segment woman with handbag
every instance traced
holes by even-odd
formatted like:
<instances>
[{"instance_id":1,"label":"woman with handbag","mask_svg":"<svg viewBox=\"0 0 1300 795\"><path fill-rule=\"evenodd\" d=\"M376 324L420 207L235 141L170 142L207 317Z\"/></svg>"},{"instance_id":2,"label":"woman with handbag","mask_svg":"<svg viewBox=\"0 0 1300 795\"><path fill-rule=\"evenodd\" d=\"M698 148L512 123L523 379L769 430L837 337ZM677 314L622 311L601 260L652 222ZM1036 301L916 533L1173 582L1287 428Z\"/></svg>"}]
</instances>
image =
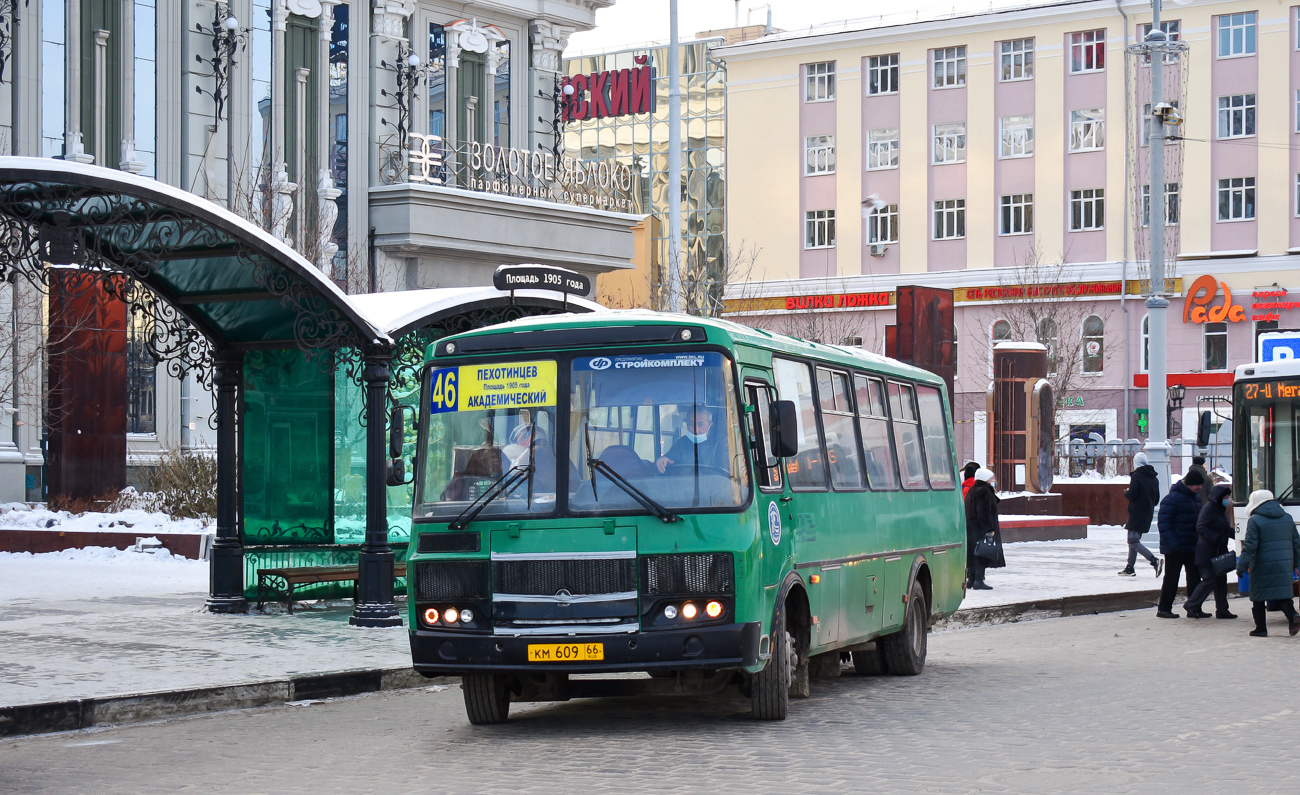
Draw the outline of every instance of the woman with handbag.
<instances>
[{"instance_id":1,"label":"woman with handbag","mask_svg":"<svg viewBox=\"0 0 1300 795\"><path fill-rule=\"evenodd\" d=\"M1292 602L1293 590L1292 575L1300 560L1300 537L1295 523L1269 490L1258 490L1250 494L1247 506L1248 520L1246 534L1236 568L1238 573L1248 572L1250 579L1249 590L1255 627L1249 634L1255 637L1266 637L1268 633L1265 624L1266 610L1270 603L1282 611L1288 620L1290 634L1294 637L1300 630L1300 618Z\"/></svg>"},{"instance_id":2,"label":"woman with handbag","mask_svg":"<svg viewBox=\"0 0 1300 795\"><path fill-rule=\"evenodd\" d=\"M1200 572L1201 580L1190 595L1183 607L1190 618L1207 618L1211 615L1201 609L1209 594L1213 592L1216 604L1215 617L1221 619L1236 619L1236 615L1230 612L1227 600L1227 572L1236 566L1235 554L1228 552L1228 540L1235 536L1231 515L1231 485L1221 484L1211 488L1206 502L1199 513L1196 529L1197 537L1194 561Z\"/></svg>"},{"instance_id":3,"label":"woman with handbag","mask_svg":"<svg viewBox=\"0 0 1300 795\"><path fill-rule=\"evenodd\" d=\"M998 499L994 486L994 472L980 467L974 474L974 482L965 497L965 508L967 523L967 547L968 587L975 590L992 590L984 581L986 568L1005 567L998 517Z\"/></svg>"}]
</instances>

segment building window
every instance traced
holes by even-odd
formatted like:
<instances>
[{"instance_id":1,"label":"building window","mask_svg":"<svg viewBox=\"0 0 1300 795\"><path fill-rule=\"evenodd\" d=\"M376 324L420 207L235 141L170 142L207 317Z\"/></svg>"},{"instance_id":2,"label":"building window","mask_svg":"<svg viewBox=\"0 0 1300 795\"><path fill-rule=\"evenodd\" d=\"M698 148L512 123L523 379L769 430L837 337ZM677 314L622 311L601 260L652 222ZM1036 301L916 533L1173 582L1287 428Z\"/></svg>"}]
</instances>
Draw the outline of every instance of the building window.
<instances>
[{"instance_id":1,"label":"building window","mask_svg":"<svg viewBox=\"0 0 1300 795\"><path fill-rule=\"evenodd\" d=\"M1096 315L1090 315L1083 322L1083 373L1102 373L1104 368L1104 337L1105 325L1103 319Z\"/></svg>"},{"instance_id":2,"label":"building window","mask_svg":"<svg viewBox=\"0 0 1300 795\"><path fill-rule=\"evenodd\" d=\"M805 175L830 174L835 173L835 147L833 135L808 136L805 140L806 162Z\"/></svg>"},{"instance_id":3,"label":"building window","mask_svg":"<svg viewBox=\"0 0 1300 795\"><path fill-rule=\"evenodd\" d=\"M964 122L938 124L933 126L933 164L961 163L966 161L966 126Z\"/></svg>"},{"instance_id":4,"label":"building window","mask_svg":"<svg viewBox=\"0 0 1300 795\"><path fill-rule=\"evenodd\" d=\"M874 170L896 168L898 164L899 150L899 129L891 129L871 130L868 134L867 169Z\"/></svg>"},{"instance_id":5,"label":"building window","mask_svg":"<svg viewBox=\"0 0 1300 795\"><path fill-rule=\"evenodd\" d=\"M1100 71L1104 69L1105 47L1105 29L1099 29L1070 34L1071 46L1071 56L1070 69L1071 73L1082 73Z\"/></svg>"},{"instance_id":6,"label":"building window","mask_svg":"<svg viewBox=\"0 0 1300 795\"><path fill-rule=\"evenodd\" d=\"M933 87L937 89L942 88L961 87L965 85L966 79L966 50L964 46L943 48L933 50Z\"/></svg>"},{"instance_id":7,"label":"building window","mask_svg":"<svg viewBox=\"0 0 1300 795\"><path fill-rule=\"evenodd\" d=\"M1034 56L1034 38L1023 39L1000 42L1000 62L1001 66L1000 77L1002 81L1026 80L1033 78Z\"/></svg>"},{"instance_id":8,"label":"building window","mask_svg":"<svg viewBox=\"0 0 1300 795\"><path fill-rule=\"evenodd\" d=\"M835 97L835 62L820 62L806 65L806 102L832 101Z\"/></svg>"},{"instance_id":9,"label":"building window","mask_svg":"<svg viewBox=\"0 0 1300 795\"><path fill-rule=\"evenodd\" d=\"M879 244L898 243L898 225L899 209L897 204L891 204L869 214L868 219L868 242L872 244Z\"/></svg>"},{"instance_id":10,"label":"building window","mask_svg":"<svg viewBox=\"0 0 1300 795\"><path fill-rule=\"evenodd\" d=\"M1142 372L1147 372L1149 368L1149 316L1144 316L1142 321L1141 330L1141 339L1142 347L1140 367Z\"/></svg>"},{"instance_id":11,"label":"building window","mask_svg":"<svg viewBox=\"0 0 1300 795\"><path fill-rule=\"evenodd\" d=\"M1033 233L1033 194L1016 194L1000 196L1000 235L1016 235Z\"/></svg>"},{"instance_id":12,"label":"building window","mask_svg":"<svg viewBox=\"0 0 1300 795\"><path fill-rule=\"evenodd\" d=\"M934 202L934 221L933 238L936 240L964 238L965 234L965 199L955 199L953 200L943 200Z\"/></svg>"},{"instance_id":13,"label":"building window","mask_svg":"<svg viewBox=\"0 0 1300 795\"><path fill-rule=\"evenodd\" d=\"M1047 347L1048 375L1055 375L1057 371L1057 357L1059 341L1059 330L1056 322L1052 317L1041 318L1036 327L1037 342Z\"/></svg>"},{"instance_id":14,"label":"building window","mask_svg":"<svg viewBox=\"0 0 1300 795\"><path fill-rule=\"evenodd\" d=\"M1161 22L1161 29L1166 35L1166 40L1170 42L1176 42L1181 40L1181 22L1177 20L1167 20ZM1139 41L1145 41L1152 28L1150 23L1139 24ZM1179 54L1175 53L1165 53L1164 62L1168 64L1177 62ZM1150 65L1150 55L1143 55L1143 64Z\"/></svg>"},{"instance_id":15,"label":"building window","mask_svg":"<svg viewBox=\"0 0 1300 795\"><path fill-rule=\"evenodd\" d=\"M1208 322L1203 324L1204 346L1204 354L1203 369L1206 371L1227 370L1227 323L1214 323Z\"/></svg>"},{"instance_id":16,"label":"building window","mask_svg":"<svg viewBox=\"0 0 1300 795\"><path fill-rule=\"evenodd\" d=\"M1222 58L1256 54L1256 12L1251 12L1240 13L1217 16L1218 32L1218 57Z\"/></svg>"},{"instance_id":17,"label":"building window","mask_svg":"<svg viewBox=\"0 0 1300 795\"><path fill-rule=\"evenodd\" d=\"M1071 231L1099 230L1104 228L1104 189L1085 189L1070 191L1070 227Z\"/></svg>"},{"instance_id":18,"label":"building window","mask_svg":"<svg viewBox=\"0 0 1300 795\"><path fill-rule=\"evenodd\" d=\"M1300 174L1296 174L1295 203L1295 213L1296 217L1300 217Z\"/></svg>"},{"instance_id":19,"label":"building window","mask_svg":"<svg viewBox=\"0 0 1300 795\"><path fill-rule=\"evenodd\" d=\"M1004 319L999 319L993 325L991 329L991 339L995 346L998 342L1010 340L1012 332L1010 322Z\"/></svg>"},{"instance_id":20,"label":"building window","mask_svg":"<svg viewBox=\"0 0 1300 795\"><path fill-rule=\"evenodd\" d=\"M42 140L42 157L59 157L64 153L65 111L65 21L64 17L65 3L41 3L41 84L40 89Z\"/></svg>"},{"instance_id":21,"label":"building window","mask_svg":"<svg viewBox=\"0 0 1300 795\"><path fill-rule=\"evenodd\" d=\"M805 249L831 248L835 246L835 210L817 210L805 212L806 224L806 238Z\"/></svg>"},{"instance_id":22,"label":"building window","mask_svg":"<svg viewBox=\"0 0 1300 795\"><path fill-rule=\"evenodd\" d=\"M1294 129L1295 132L1300 132L1300 89L1297 89L1295 93L1295 106ZM1298 23L1298 27L1300 27L1300 23Z\"/></svg>"},{"instance_id":23,"label":"building window","mask_svg":"<svg viewBox=\"0 0 1300 795\"><path fill-rule=\"evenodd\" d=\"M133 125L137 160L145 164L141 174L150 177L156 176L156 9L156 0L134 0L134 98Z\"/></svg>"},{"instance_id":24,"label":"building window","mask_svg":"<svg viewBox=\"0 0 1300 795\"><path fill-rule=\"evenodd\" d=\"M1218 97L1218 139L1225 139L1251 136L1255 135L1256 99L1253 93Z\"/></svg>"},{"instance_id":25,"label":"building window","mask_svg":"<svg viewBox=\"0 0 1300 795\"><path fill-rule=\"evenodd\" d=\"M1018 115L1005 117L1000 119L1001 134L1000 157L1004 158L1027 157L1033 155L1034 147L1033 115Z\"/></svg>"},{"instance_id":26,"label":"building window","mask_svg":"<svg viewBox=\"0 0 1300 795\"><path fill-rule=\"evenodd\" d=\"M1218 221L1249 220L1255 218L1255 178L1251 177L1220 179L1218 183Z\"/></svg>"},{"instance_id":27,"label":"building window","mask_svg":"<svg viewBox=\"0 0 1300 795\"><path fill-rule=\"evenodd\" d=\"M127 433L146 434L156 433L156 362L150 354L154 325L143 311L128 310L126 332L127 349Z\"/></svg>"},{"instance_id":28,"label":"building window","mask_svg":"<svg viewBox=\"0 0 1300 795\"><path fill-rule=\"evenodd\" d=\"M1179 221L1179 183L1167 183L1165 197L1166 225L1177 225ZM1150 184L1141 186L1141 194L1143 227L1148 227L1150 223Z\"/></svg>"},{"instance_id":29,"label":"building window","mask_svg":"<svg viewBox=\"0 0 1300 795\"><path fill-rule=\"evenodd\" d=\"M1075 152L1100 150L1104 148L1105 140L1105 129L1104 108L1090 108L1071 111L1070 118L1070 151Z\"/></svg>"},{"instance_id":30,"label":"building window","mask_svg":"<svg viewBox=\"0 0 1300 795\"><path fill-rule=\"evenodd\" d=\"M868 69L867 94L876 95L898 93L898 54L893 54L878 56L872 56L867 59Z\"/></svg>"}]
</instances>

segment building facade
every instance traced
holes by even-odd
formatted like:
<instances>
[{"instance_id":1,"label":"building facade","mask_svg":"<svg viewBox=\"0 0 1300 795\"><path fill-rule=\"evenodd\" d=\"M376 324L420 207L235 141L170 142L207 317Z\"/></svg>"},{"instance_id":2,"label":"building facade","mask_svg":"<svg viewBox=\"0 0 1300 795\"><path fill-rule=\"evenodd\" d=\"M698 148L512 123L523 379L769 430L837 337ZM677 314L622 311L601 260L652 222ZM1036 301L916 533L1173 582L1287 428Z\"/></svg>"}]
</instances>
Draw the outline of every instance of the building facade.
<instances>
[{"instance_id":1,"label":"building facade","mask_svg":"<svg viewBox=\"0 0 1300 795\"><path fill-rule=\"evenodd\" d=\"M632 211L653 216L646 235L646 268L625 274L616 272L602 278L602 299L610 305L668 307L667 263L671 260L669 234L669 47L662 46L571 58L565 61L566 84L575 88L565 128L565 152L587 164L623 164L633 172ZM680 43L681 140L683 189L681 211L683 307L707 314L719 301L730 263L726 235L726 65L712 53L729 31L718 31L719 36ZM640 98L634 91L642 88L642 75L648 78ZM629 101L621 101L626 89Z\"/></svg>"},{"instance_id":2,"label":"building facade","mask_svg":"<svg viewBox=\"0 0 1300 795\"><path fill-rule=\"evenodd\" d=\"M595 275L632 266L634 217L625 186L610 180L574 188L574 163L556 156L562 55L570 34L593 26L595 11L613 0L555 0L551 2L452 2L441 0L204 0L183 3L154 0L35 0L1 4L0 154L63 159L130 171L203 196L272 231L351 293L487 285L500 263L541 262ZM0 301L7 331L0 340L0 499L40 499L48 383L41 351L48 332L41 296L5 284ZM211 396L194 376L176 377L145 356L147 330L127 320L127 465L153 466L167 450L211 446Z\"/></svg>"},{"instance_id":3,"label":"building facade","mask_svg":"<svg viewBox=\"0 0 1300 795\"><path fill-rule=\"evenodd\" d=\"M954 400L961 456L983 459L983 410L994 342L1022 338L1049 344L1057 388L1059 437L1141 438L1146 428L1146 237L1150 229L1145 131L1149 129L1150 59L1124 52L1150 30L1150 4L1086 0L860 30L845 26L774 36L719 49L728 66L729 157L733 188L727 221L731 242L758 247L760 284L728 288L733 314L829 342L859 342L880 349L897 285L914 284L955 289L958 362ZM1230 423L1231 368L1253 359L1257 332L1300 326L1296 302L1285 300L1300 282L1300 13L1296 6L1191 1L1167 7L1161 26L1183 49L1163 66L1167 97L1180 119L1168 164L1166 239L1170 254L1169 383L1188 389L1174 420L1191 434L1197 410L1215 409L1215 427Z\"/></svg>"}]
</instances>

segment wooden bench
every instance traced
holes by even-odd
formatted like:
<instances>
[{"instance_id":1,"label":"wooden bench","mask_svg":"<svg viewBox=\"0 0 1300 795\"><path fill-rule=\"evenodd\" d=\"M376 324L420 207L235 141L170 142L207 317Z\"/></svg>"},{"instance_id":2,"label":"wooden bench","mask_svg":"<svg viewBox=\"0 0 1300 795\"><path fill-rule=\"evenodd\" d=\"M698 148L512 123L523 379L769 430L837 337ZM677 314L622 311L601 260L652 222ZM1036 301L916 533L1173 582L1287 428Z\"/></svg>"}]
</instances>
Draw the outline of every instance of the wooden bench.
<instances>
[{"instance_id":1,"label":"wooden bench","mask_svg":"<svg viewBox=\"0 0 1300 795\"><path fill-rule=\"evenodd\" d=\"M344 565L258 569L258 596L257 609L262 610L267 578L284 581L287 612L293 615L294 588L299 585L332 582L352 582L354 586L354 602L359 574L359 565ZM402 577L406 576L406 564L399 562L394 565L394 577Z\"/></svg>"}]
</instances>

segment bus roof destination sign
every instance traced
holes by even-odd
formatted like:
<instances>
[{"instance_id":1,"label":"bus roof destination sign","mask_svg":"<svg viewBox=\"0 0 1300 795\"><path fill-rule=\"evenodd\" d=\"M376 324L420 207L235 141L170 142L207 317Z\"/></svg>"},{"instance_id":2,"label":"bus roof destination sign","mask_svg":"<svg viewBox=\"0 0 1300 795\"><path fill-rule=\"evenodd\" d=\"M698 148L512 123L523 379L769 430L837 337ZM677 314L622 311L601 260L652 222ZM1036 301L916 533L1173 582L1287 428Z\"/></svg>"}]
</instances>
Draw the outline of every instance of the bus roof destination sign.
<instances>
[{"instance_id":1,"label":"bus roof destination sign","mask_svg":"<svg viewBox=\"0 0 1300 795\"><path fill-rule=\"evenodd\" d=\"M582 296L589 295L592 289L591 279L587 276L565 269L552 266L551 265L502 265L494 272L493 283L496 290L511 291L522 289L544 289Z\"/></svg>"}]
</instances>

